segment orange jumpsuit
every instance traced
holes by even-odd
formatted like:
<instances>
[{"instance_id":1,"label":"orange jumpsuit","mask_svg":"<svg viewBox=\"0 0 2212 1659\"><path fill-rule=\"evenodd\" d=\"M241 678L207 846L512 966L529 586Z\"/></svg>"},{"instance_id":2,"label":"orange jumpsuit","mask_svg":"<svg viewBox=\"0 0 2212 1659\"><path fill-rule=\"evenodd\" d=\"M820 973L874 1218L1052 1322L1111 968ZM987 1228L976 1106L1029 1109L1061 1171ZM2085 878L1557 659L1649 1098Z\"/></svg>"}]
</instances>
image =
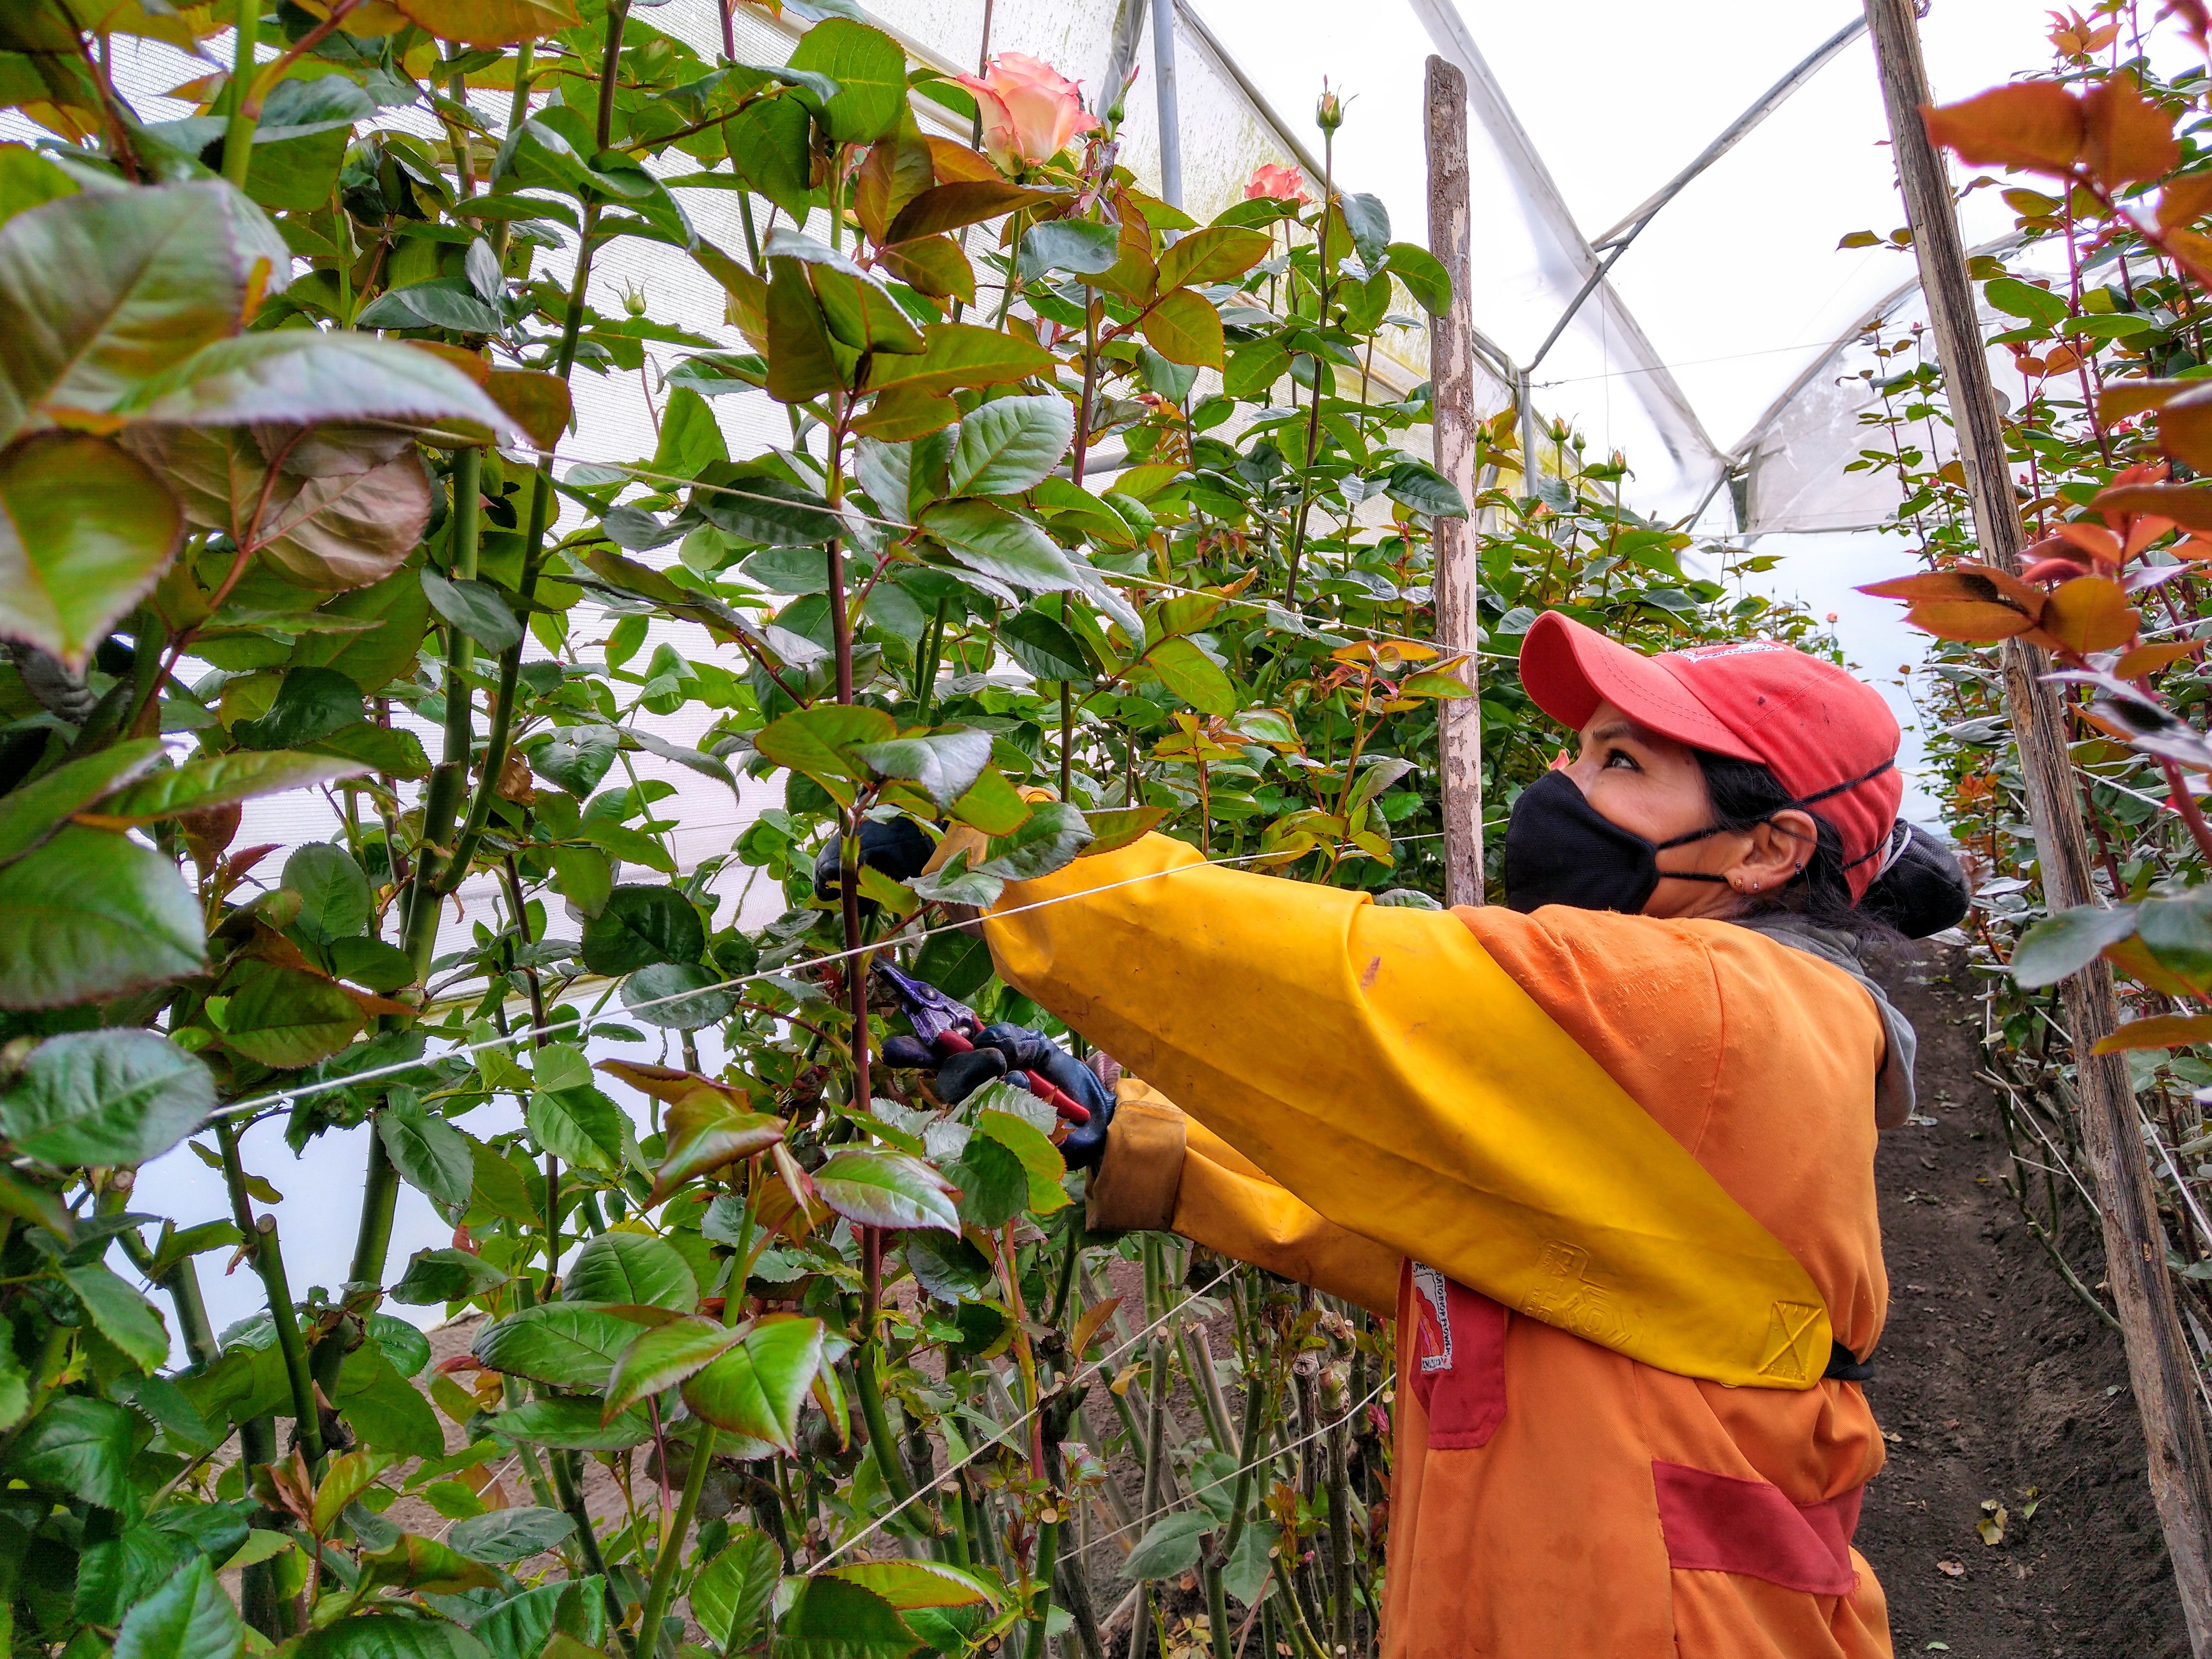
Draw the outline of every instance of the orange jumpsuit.
<instances>
[{"instance_id":1,"label":"orange jumpsuit","mask_svg":"<svg viewBox=\"0 0 2212 1659\"><path fill-rule=\"evenodd\" d=\"M1891 1653L1881 1590L1850 1542L1864 1484L1882 1466L1883 1443L1858 1386L1822 1378L1835 1341L1863 1359L1879 1338L1887 1301L1873 1188L1874 1092L1886 1036L1870 995L1840 969L1741 927L1563 909L1429 911L1374 906L1364 895L1206 866L1189 848L1158 836L1007 890L984 923L1001 975L1122 1062L1131 1073L1092 1194L1094 1225L1164 1228L1395 1316L1400 1339L1384 1649L1389 1658L1867 1659Z\"/></svg>"}]
</instances>

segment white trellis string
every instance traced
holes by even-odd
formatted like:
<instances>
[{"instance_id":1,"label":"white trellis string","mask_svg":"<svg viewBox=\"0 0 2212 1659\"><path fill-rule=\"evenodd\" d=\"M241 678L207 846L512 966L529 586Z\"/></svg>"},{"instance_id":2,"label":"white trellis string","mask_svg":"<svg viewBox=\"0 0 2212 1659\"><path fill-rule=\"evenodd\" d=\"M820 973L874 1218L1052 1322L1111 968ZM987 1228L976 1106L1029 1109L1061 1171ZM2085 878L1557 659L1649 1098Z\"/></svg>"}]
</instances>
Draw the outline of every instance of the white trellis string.
<instances>
[{"instance_id":1,"label":"white trellis string","mask_svg":"<svg viewBox=\"0 0 2212 1659\"><path fill-rule=\"evenodd\" d=\"M268 1107L418 1071L442 1059L500 1049L530 1038L569 1030L571 1022L518 1028L506 1034L454 1047L434 1056L392 1063L315 1082L270 1091L211 1112L209 1119L250 1115ZM709 985L625 1005L626 1012L635 1012L864 956L944 933L961 930L968 924L947 923L888 937L870 944L753 972ZM990 913L994 919L1013 916L1178 872L1194 866L1177 866ZM1207 866L1232 866L1279 854L1257 852L1203 860ZM1394 845L1441 838L1442 831L1396 838Z\"/></svg>"}]
</instances>

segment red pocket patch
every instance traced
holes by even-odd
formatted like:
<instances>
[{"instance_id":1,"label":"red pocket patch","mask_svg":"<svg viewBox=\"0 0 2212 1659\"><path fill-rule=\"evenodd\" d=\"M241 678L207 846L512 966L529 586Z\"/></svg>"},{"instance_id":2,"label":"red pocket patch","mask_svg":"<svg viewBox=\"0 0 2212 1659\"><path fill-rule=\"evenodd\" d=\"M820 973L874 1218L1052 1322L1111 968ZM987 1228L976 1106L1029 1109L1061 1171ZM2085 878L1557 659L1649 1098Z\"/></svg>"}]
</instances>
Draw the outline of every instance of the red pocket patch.
<instances>
[{"instance_id":1,"label":"red pocket patch","mask_svg":"<svg viewBox=\"0 0 2212 1659\"><path fill-rule=\"evenodd\" d=\"M1485 1446L1504 1416L1505 1399L1503 1345L1509 1312L1502 1304L1449 1279L1435 1268L1412 1263L1413 1309L1417 1322L1412 1379L1414 1394L1429 1418L1428 1445L1434 1449L1472 1449Z\"/></svg>"}]
</instances>

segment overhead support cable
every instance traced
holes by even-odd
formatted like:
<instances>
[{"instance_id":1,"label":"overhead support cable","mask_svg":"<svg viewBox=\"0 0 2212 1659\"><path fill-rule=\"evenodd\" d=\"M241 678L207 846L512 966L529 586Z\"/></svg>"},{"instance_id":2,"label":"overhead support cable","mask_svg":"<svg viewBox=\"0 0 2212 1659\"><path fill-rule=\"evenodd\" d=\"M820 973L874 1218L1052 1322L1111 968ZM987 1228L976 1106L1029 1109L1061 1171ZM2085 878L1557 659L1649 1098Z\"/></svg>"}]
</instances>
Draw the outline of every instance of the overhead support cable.
<instances>
[{"instance_id":1,"label":"overhead support cable","mask_svg":"<svg viewBox=\"0 0 2212 1659\"><path fill-rule=\"evenodd\" d=\"M1674 178L1592 244L1593 251L1603 250L1606 257L1592 270L1530 361L1530 371L1538 367L1595 289L1604 281L1621 256L1659 213L1693 180L1729 151L1867 28L1863 15L1838 31L1770 88Z\"/></svg>"},{"instance_id":2,"label":"overhead support cable","mask_svg":"<svg viewBox=\"0 0 2212 1659\"><path fill-rule=\"evenodd\" d=\"M1711 465L1721 459L1721 453L1633 314L1604 278L1599 255L1582 233L1549 171L1519 120L1452 0L1407 0L1440 54L1456 65L1468 78L1469 109L1494 143L1523 203L1540 244L1550 246L1552 264L1590 289L1605 315L1607 337L1621 356L1642 371L1634 388L1671 457L1686 470Z\"/></svg>"},{"instance_id":3,"label":"overhead support cable","mask_svg":"<svg viewBox=\"0 0 2212 1659\"><path fill-rule=\"evenodd\" d=\"M1263 94L1209 25L1188 0L1173 0L1174 11L1189 26L1213 58L1237 87L1279 144L1297 161L1310 179L1318 181L1324 175L1321 164ZM1133 5L1142 0L1129 0Z\"/></svg>"}]
</instances>

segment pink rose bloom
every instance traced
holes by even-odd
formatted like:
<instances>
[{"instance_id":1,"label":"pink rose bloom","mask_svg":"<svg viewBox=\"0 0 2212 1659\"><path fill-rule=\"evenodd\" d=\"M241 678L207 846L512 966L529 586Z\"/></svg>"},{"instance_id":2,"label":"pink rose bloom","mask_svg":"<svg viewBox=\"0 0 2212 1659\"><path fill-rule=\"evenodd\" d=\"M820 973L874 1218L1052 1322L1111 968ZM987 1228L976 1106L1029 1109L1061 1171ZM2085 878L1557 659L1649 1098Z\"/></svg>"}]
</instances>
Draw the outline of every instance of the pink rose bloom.
<instances>
[{"instance_id":1,"label":"pink rose bloom","mask_svg":"<svg viewBox=\"0 0 2212 1659\"><path fill-rule=\"evenodd\" d=\"M1008 52L992 59L983 79L964 74L956 78L976 96L983 119L985 148L1000 169L1012 174L1057 155L1076 137L1102 125L1082 107L1079 83L1067 80L1049 64L1025 54Z\"/></svg>"},{"instance_id":2,"label":"pink rose bloom","mask_svg":"<svg viewBox=\"0 0 2212 1659\"><path fill-rule=\"evenodd\" d=\"M1312 198L1307 190L1302 173L1298 167L1266 164L1256 168L1243 191L1246 199L1268 198L1310 204Z\"/></svg>"}]
</instances>

